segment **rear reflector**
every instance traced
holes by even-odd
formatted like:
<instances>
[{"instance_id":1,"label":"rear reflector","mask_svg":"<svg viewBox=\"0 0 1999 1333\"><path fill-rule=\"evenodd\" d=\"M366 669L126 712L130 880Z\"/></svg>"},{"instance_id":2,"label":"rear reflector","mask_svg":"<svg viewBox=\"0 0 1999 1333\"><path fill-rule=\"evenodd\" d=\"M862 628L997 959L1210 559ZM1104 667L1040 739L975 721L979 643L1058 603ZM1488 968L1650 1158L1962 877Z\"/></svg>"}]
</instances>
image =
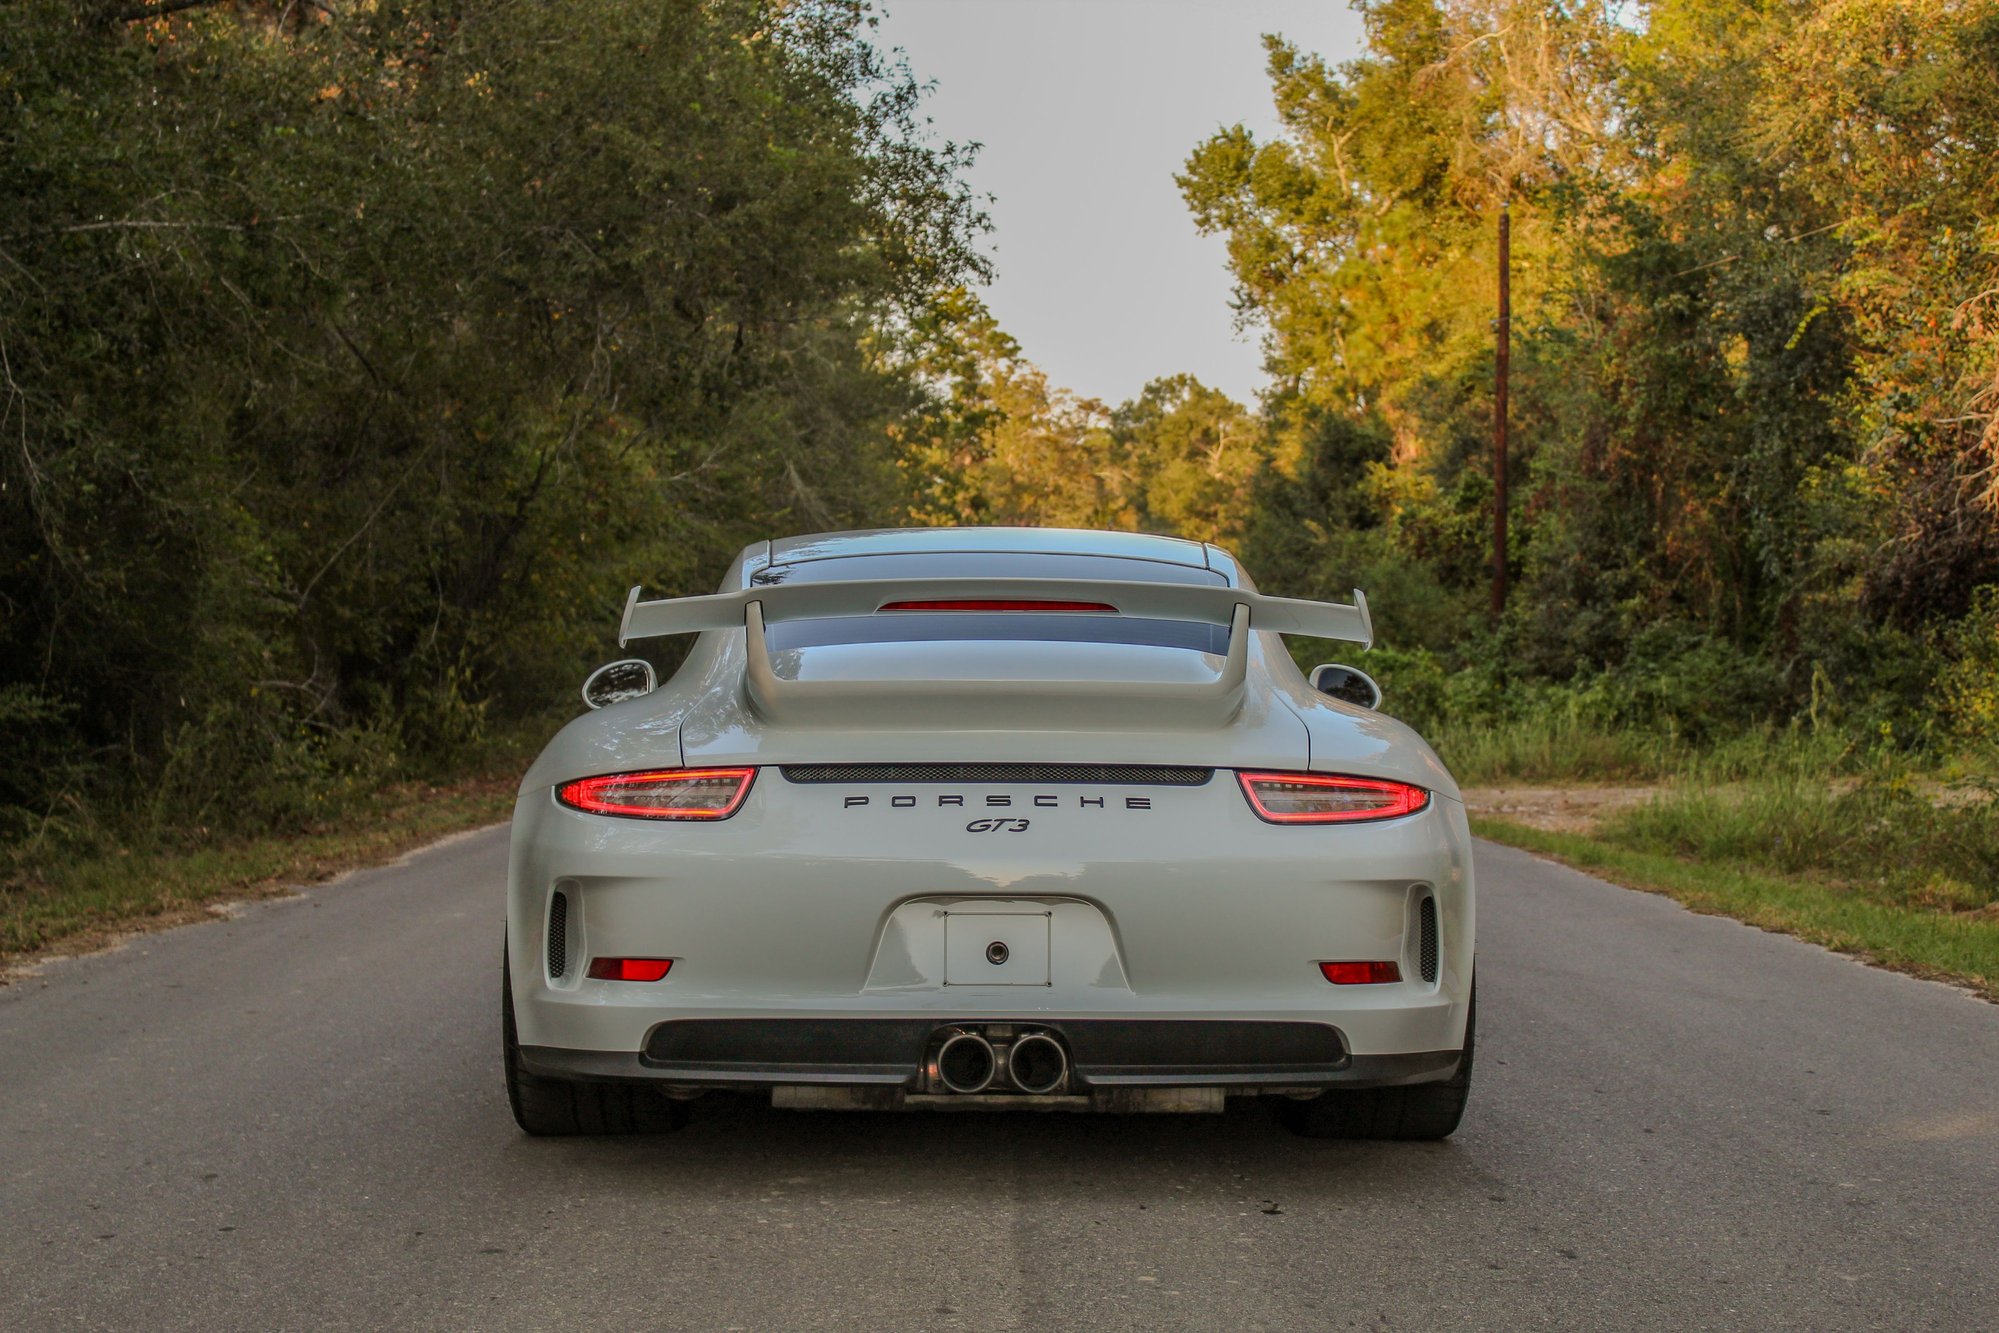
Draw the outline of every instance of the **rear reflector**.
<instances>
[{"instance_id":1,"label":"rear reflector","mask_svg":"<svg viewBox=\"0 0 1999 1333\"><path fill-rule=\"evenodd\" d=\"M598 814L662 820L720 820L731 816L743 802L756 773L755 767L657 770L604 775L576 780L563 785L557 795L562 804L575 809Z\"/></svg>"},{"instance_id":2,"label":"rear reflector","mask_svg":"<svg viewBox=\"0 0 1999 1333\"><path fill-rule=\"evenodd\" d=\"M636 958L596 958L591 961L588 971L589 978L600 980L654 982L664 979L672 965L672 959Z\"/></svg>"},{"instance_id":3,"label":"rear reflector","mask_svg":"<svg viewBox=\"0 0 1999 1333\"><path fill-rule=\"evenodd\" d=\"M1372 984L1386 984L1400 981L1399 965L1393 961L1337 961L1319 963L1320 970L1328 981L1337 985Z\"/></svg>"},{"instance_id":4,"label":"rear reflector","mask_svg":"<svg viewBox=\"0 0 1999 1333\"><path fill-rule=\"evenodd\" d=\"M1098 602L1004 599L959 599L950 600L894 601L879 606L878 612L965 612L1102 613L1117 614L1117 607Z\"/></svg>"},{"instance_id":5,"label":"rear reflector","mask_svg":"<svg viewBox=\"0 0 1999 1333\"><path fill-rule=\"evenodd\" d=\"M1351 822L1392 818L1420 811L1429 803L1427 790L1396 781L1318 774L1254 772L1238 773L1244 794L1257 814L1268 822L1289 824Z\"/></svg>"}]
</instances>

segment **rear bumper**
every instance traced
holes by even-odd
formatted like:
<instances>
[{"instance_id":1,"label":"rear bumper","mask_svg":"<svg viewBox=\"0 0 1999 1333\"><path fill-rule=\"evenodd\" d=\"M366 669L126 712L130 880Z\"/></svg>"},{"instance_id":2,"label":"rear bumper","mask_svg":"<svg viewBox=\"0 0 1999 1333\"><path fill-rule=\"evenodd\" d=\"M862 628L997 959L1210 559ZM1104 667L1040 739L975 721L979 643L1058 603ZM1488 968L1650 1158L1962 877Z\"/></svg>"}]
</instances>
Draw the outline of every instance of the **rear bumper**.
<instances>
[{"instance_id":1,"label":"rear bumper","mask_svg":"<svg viewBox=\"0 0 1999 1333\"><path fill-rule=\"evenodd\" d=\"M1091 787L1088 808L1075 790L1039 793L1030 785L966 785L966 810L1003 797L1032 812L1028 832L981 833L929 788L900 799L895 790L794 783L769 770L734 817L711 826L591 817L557 805L546 789L524 794L516 808L507 939L520 1044L592 1076L718 1084L904 1081L921 1065L927 1036L951 1022L1031 1024L1075 1034L1077 1080L1304 1086L1404 1077L1372 1057L1412 1057L1422 1073L1456 1059L1469 1006L1475 927L1469 836L1461 806L1442 795L1414 816L1351 826L1277 828L1259 820L1234 785ZM1123 1024L1214 1034L1217 1024L1303 1025L1336 1033L1338 1051L1304 1060L1268 1053L1092 1055L1090 1037ZM838 1039L804 1053L764 1044L672 1054L656 1045L662 1031L799 1032L818 1022ZM1316 965L1323 959L1398 960L1403 981L1376 985L1331 986ZM586 963L596 956L671 958L672 972L656 983L591 980ZM984 945L1003 934L1031 974L987 982ZM1425 960L1420 907L1433 900L1441 950ZM957 972L955 923L969 920L973 977ZM884 1051L879 1033L915 1033Z\"/></svg>"},{"instance_id":2,"label":"rear bumper","mask_svg":"<svg viewBox=\"0 0 1999 1333\"><path fill-rule=\"evenodd\" d=\"M1228 1020L1052 1019L1036 1017L1024 1021L1059 1038L1070 1056L1075 1083L1085 1091L1132 1087L1219 1087L1246 1092L1268 1088L1373 1087L1444 1080L1456 1073L1462 1052L1453 1050L1355 1056L1336 1027L1317 1022ZM527 1046L520 1053L530 1072L549 1077L591 1080L640 1081L690 1087L818 1084L916 1089L922 1080L926 1052L951 1021L928 1018L678 1019L656 1024L639 1052L613 1052Z\"/></svg>"}]
</instances>

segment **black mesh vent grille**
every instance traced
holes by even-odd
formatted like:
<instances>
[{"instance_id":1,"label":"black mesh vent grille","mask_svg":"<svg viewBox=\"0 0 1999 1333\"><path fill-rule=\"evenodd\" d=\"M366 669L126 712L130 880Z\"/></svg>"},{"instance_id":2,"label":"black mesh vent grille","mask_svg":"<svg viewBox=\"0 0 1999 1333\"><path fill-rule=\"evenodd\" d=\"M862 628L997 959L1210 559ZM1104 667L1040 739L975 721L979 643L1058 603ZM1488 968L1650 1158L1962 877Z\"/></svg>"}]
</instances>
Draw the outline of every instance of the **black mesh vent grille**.
<instances>
[{"instance_id":1,"label":"black mesh vent grille","mask_svg":"<svg viewBox=\"0 0 1999 1333\"><path fill-rule=\"evenodd\" d=\"M797 783L937 782L1022 783L1074 783L1199 786L1209 781L1214 770L1201 767L1142 765L1020 763L883 763L875 764L814 764L781 766L785 779Z\"/></svg>"},{"instance_id":2,"label":"black mesh vent grille","mask_svg":"<svg viewBox=\"0 0 1999 1333\"><path fill-rule=\"evenodd\" d=\"M547 970L551 978L559 979L565 974L567 959L567 925L568 903L565 893L557 892L551 898L546 937Z\"/></svg>"},{"instance_id":3,"label":"black mesh vent grille","mask_svg":"<svg viewBox=\"0 0 1999 1333\"><path fill-rule=\"evenodd\" d=\"M1423 981L1433 983L1437 980L1439 964L1439 943L1437 913L1434 899L1426 897L1421 902L1419 909L1419 971Z\"/></svg>"}]
</instances>

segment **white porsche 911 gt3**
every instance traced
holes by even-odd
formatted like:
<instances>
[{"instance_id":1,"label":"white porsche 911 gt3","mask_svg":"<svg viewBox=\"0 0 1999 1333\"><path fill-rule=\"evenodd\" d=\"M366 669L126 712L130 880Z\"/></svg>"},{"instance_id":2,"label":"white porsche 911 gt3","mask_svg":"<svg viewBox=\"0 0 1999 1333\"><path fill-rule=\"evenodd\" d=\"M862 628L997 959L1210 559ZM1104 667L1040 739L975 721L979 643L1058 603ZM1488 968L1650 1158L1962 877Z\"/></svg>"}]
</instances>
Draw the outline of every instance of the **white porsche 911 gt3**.
<instances>
[{"instance_id":1,"label":"white porsche 911 gt3","mask_svg":"<svg viewBox=\"0 0 1999 1333\"><path fill-rule=\"evenodd\" d=\"M1367 608L1260 596L1234 558L1209 544L1126 533L1020 529L919 529L814 535L752 545L712 596L627 602L620 640L698 634L679 672L658 689L645 662L612 663L584 687L591 710L558 733L523 780L513 821L503 1011L506 1083L518 1124L533 1135L671 1128L688 1100L714 1089L767 1090L776 1106L837 1109L1050 1105L1109 1111L1220 1111L1227 1095L1265 1095L1290 1127L1317 1136L1435 1139L1459 1125L1473 1060L1474 895L1469 826L1453 779L1419 736L1378 711L1372 681L1344 666L1299 673L1280 634L1370 642Z\"/></svg>"}]
</instances>

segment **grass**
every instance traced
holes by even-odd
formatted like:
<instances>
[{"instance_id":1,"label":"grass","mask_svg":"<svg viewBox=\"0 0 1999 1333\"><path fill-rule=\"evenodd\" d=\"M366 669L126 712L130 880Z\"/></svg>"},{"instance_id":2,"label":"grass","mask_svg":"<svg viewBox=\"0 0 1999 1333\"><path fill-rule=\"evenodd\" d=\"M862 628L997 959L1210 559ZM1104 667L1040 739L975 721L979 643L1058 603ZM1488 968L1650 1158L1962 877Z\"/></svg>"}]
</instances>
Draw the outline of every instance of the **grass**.
<instances>
[{"instance_id":1,"label":"grass","mask_svg":"<svg viewBox=\"0 0 1999 1333\"><path fill-rule=\"evenodd\" d=\"M1696 743L1671 730L1611 726L1566 710L1491 721L1477 718L1446 719L1423 733L1465 786L1511 783L1602 783L1686 780L1735 782L1789 775L1819 780L1877 772L1886 761L1865 738L1833 732L1815 734L1795 728L1759 727ZM1974 771L1990 771L1991 762L1973 766Z\"/></svg>"},{"instance_id":2,"label":"grass","mask_svg":"<svg viewBox=\"0 0 1999 1333\"><path fill-rule=\"evenodd\" d=\"M1656 777L1683 767L1690 757L1684 746L1673 737L1633 730L1610 730L1567 716L1555 715L1494 722L1445 722L1431 729L1428 738L1462 783L1469 785L1509 782L1583 782L1626 781Z\"/></svg>"},{"instance_id":3,"label":"grass","mask_svg":"<svg viewBox=\"0 0 1999 1333\"><path fill-rule=\"evenodd\" d=\"M1744 865L1780 874L1821 878L1848 893L1890 905L1947 914L1999 914L1999 802L1989 792L1967 786L1952 788L1911 775L1874 773L1851 779L1806 773L1783 773L1724 785L1702 778L1684 779L1662 790L1655 798L1605 821L1601 837L1627 848L1713 863Z\"/></svg>"},{"instance_id":4,"label":"grass","mask_svg":"<svg viewBox=\"0 0 1999 1333\"><path fill-rule=\"evenodd\" d=\"M1546 855L1634 888L1666 894L1697 911L1727 915L1761 928L1788 933L1893 969L1961 984L1999 1002L1999 801L1987 790L1877 773L1855 777L1795 770L1725 784L1695 767L1643 804L1614 813L1589 833L1549 831L1498 818L1474 817L1479 835Z\"/></svg>"},{"instance_id":5,"label":"grass","mask_svg":"<svg viewBox=\"0 0 1999 1333\"><path fill-rule=\"evenodd\" d=\"M1698 747L1673 734L1606 728L1566 711L1554 709L1514 720L1448 722L1434 730L1438 750L1466 784L1656 784L1657 792L1640 804L1613 809L1586 831L1552 831L1501 818L1473 817L1479 834L1557 859L1632 887L1666 894L1697 911L1727 915L1906 972L1956 982L1999 1002L1999 782L1992 754L1933 759L1919 770L1884 738L1812 733L1800 728L1749 730Z\"/></svg>"},{"instance_id":6,"label":"grass","mask_svg":"<svg viewBox=\"0 0 1999 1333\"><path fill-rule=\"evenodd\" d=\"M105 850L21 869L0 885L0 978L29 956L50 951L81 951L101 944L123 931L199 919L213 903L272 895L292 885L323 880L347 870L387 860L450 833L492 824L507 817L513 803L520 765L511 764L487 776L442 786L409 783L388 787L343 812L338 819L302 833Z\"/></svg>"},{"instance_id":7,"label":"grass","mask_svg":"<svg viewBox=\"0 0 1999 1333\"><path fill-rule=\"evenodd\" d=\"M1816 880L1735 865L1693 861L1655 852L1631 849L1590 836L1546 831L1498 819L1474 818L1473 829L1480 836L1538 853L1629 887L1664 894L1699 912L1729 916L1760 928L1789 934L1894 970L1962 985L1993 1001L1999 1001L1999 915L1947 913L1884 902Z\"/></svg>"}]
</instances>

